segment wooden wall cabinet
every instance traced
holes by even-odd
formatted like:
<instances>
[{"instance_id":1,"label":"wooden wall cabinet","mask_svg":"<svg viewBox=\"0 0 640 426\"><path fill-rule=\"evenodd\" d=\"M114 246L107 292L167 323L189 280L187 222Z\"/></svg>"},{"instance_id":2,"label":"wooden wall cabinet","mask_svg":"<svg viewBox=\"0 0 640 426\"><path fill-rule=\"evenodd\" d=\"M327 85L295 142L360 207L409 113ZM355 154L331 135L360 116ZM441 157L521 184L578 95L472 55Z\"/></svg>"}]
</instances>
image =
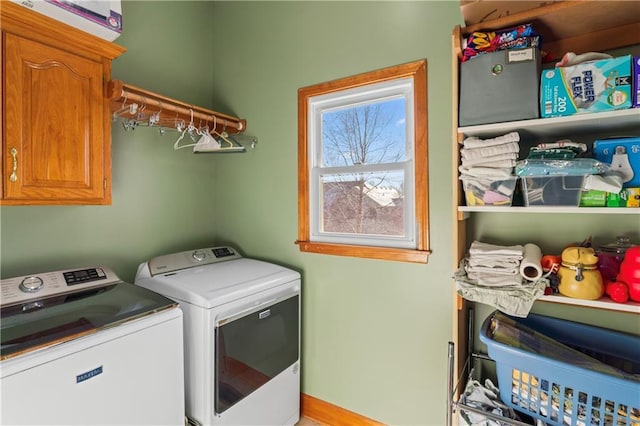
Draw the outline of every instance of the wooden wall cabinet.
<instances>
[{"instance_id":1,"label":"wooden wall cabinet","mask_svg":"<svg viewBox=\"0 0 640 426\"><path fill-rule=\"evenodd\" d=\"M124 48L7 1L1 1L0 22L2 32L1 57L2 79L2 172L0 205L90 204L111 204L111 125L109 103L106 92L111 70L111 61L124 52Z\"/></svg>"}]
</instances>

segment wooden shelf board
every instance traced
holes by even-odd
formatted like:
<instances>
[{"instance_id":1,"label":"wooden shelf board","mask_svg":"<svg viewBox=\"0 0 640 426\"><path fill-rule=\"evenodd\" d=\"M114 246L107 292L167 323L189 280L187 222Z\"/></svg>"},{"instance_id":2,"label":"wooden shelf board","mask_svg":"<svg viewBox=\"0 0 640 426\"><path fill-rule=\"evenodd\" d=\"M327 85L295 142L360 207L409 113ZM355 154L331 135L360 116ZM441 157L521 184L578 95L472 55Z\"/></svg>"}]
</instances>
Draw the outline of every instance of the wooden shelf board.
<instances>
[{"instance_id":1,"label":"wooden shelf board","mask_svg":"<svg viewBox=\"0 0 640 426\"><path fill-rule=\"evenodd\" d=\"M485 137L493 137L514 131L518 131L522 137L548 137L560 134L584 134L605 131L614 127L618 133L625 130L640 133L640 108L627 109L592 113L576 114L571 116L535 119L461 127L458 128L458 133L468 136Z\"/></svg>"},{"instance_id":2,"label":"wooden shelf board","mask_svg":"<svg viewBox=\"0 0 640 426\"><path fill-rule=\"evenodd\" d=\"M521 206L475 206L471 207L465 206L458 207L458 212L466 212L485 213L489 212L498 213L527 213L535 213L580 214L627 214L640 216L640 208L604 207L582 207L560 206L531 206L527 207Z\"/></svg>"},{"instance_id":3,"label":"wooden shelf board","mask_svg":"<svg viewBox=\"0 0 640 426\"><path fill-rule=\"evenodd\" d=\"M640 314L640 303L630 301L626 303L616 303L606 296L598 300L587 300L571 298L560 295L547 295L537 299L537 301L563 304L584 307L609 310L611 311L626 312Z\"/></svg>"},{"instance_id":4,"label":"wooden shelf board","mask_svg":"<svg viewBox=\"0 0 640 426\"><path fill-rule=\"evenodd\" d=\"M579 53L624 47L640 43L640 8L635 1L605 1L580 0L555 2L537 8L524 11L489 21L467 26L461 29L462 37L476 31L489 31L513 27L525 23L531 23L534 29L541 35L543 40L542 49L548 52L552 58L559 58L566 50Z\"/></svg>"}]
</instances>

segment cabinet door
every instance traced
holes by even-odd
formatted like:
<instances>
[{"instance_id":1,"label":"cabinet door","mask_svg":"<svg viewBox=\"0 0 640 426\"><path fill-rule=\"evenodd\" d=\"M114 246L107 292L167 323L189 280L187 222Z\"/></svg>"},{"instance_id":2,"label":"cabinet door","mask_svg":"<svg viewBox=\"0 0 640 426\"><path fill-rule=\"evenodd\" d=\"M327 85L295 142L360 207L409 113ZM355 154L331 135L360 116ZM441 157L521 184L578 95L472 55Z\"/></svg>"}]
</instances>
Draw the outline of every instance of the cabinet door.
<instances>
[{"instance_id":1,"label":"cabinet door","mask_svg":"<svg viewBox=\"0 0 640 426\"><path fill-rule=\"evenodd\" d=\"M104 129L104 121L103 64L47 45L6 33L4 40L5 90L4 113L4 147L3 199L16 204L103 204L111 201L106 189L106 165L109 161Z\"/></svg>"}]
</instances>

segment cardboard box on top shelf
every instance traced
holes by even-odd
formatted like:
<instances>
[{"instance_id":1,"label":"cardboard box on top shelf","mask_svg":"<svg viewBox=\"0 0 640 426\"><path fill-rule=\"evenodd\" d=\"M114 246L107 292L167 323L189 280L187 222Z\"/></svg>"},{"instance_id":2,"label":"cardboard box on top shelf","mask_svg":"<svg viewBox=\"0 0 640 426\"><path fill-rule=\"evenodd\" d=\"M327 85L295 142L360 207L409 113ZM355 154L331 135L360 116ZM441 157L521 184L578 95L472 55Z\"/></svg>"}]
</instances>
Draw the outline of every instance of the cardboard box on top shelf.
<instances>
[{"instance_id":1,"label":"cardboard box on top shelf","mask_svg":"<svg viewBox=\"0 0 640 426\"><path fill-rule=\"evenodd\" d=\"M24 7L57 20L104 39L110 41L114 40L122 34L122 17L121 4L120 0L10 0Z\"/></svg>"},{"instance_id":2,"label":"cardboard box on top shelf","mask_svg":"<svg viewBox=\"0 0 640 426\"><path fill-rule=\"evenodd\" d=\"M571 66L546 69L541 73L540 102L540 110L542 118L564 116L582 113L588 113L631 108L632 101L631 56L627 55L614 58L590 61Z\"/></svg>"},{"instance_id":3,"label":"cardboard box on top shelf","mask_svg":"<svg viewBox=\"0 0 640 426\"><path fill-rule=\"evenodd\" d=\"M512 1L480 0L460 0L460 7L466 26L478 23L484 22L511 15L524 11L547 5L551 3L558 2L564 0Z\"/></svg>"}]
</instances>

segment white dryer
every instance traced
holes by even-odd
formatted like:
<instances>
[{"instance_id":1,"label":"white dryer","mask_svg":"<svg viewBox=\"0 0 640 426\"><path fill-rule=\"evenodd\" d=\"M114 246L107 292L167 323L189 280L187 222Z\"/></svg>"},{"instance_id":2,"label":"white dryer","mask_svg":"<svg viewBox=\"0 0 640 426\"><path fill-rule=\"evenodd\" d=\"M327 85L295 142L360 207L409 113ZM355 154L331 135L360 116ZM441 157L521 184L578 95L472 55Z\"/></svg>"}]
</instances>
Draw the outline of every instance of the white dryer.
<instances>
[{"instance_id":1,"label":"white dryer","mask_svg":"<svg viewBox=\"0 0 640 426\"><path fill-rule=\"evenodd\" d=\"M2 280L0 381L0 425L49 425L54 424L77 425L185 425L182 313L173 300L144 288L123 282L105 266L82 269L49 272Z\"/></svg>"},{"instance_id":2,"label":"white dryer","mask_svg":"<svg viewBox=\"0 0 640 426\"><path fill-rule=\"evenodd\" d=\"M170 254L154 258L140 265L135 283L178 301L184 313L186 416L192 425L293 425L299 420L300 406L300 305L301 285L299 273L275 264L243 257L232 247L213 247Z\"/></svg>"}]
</instances>

